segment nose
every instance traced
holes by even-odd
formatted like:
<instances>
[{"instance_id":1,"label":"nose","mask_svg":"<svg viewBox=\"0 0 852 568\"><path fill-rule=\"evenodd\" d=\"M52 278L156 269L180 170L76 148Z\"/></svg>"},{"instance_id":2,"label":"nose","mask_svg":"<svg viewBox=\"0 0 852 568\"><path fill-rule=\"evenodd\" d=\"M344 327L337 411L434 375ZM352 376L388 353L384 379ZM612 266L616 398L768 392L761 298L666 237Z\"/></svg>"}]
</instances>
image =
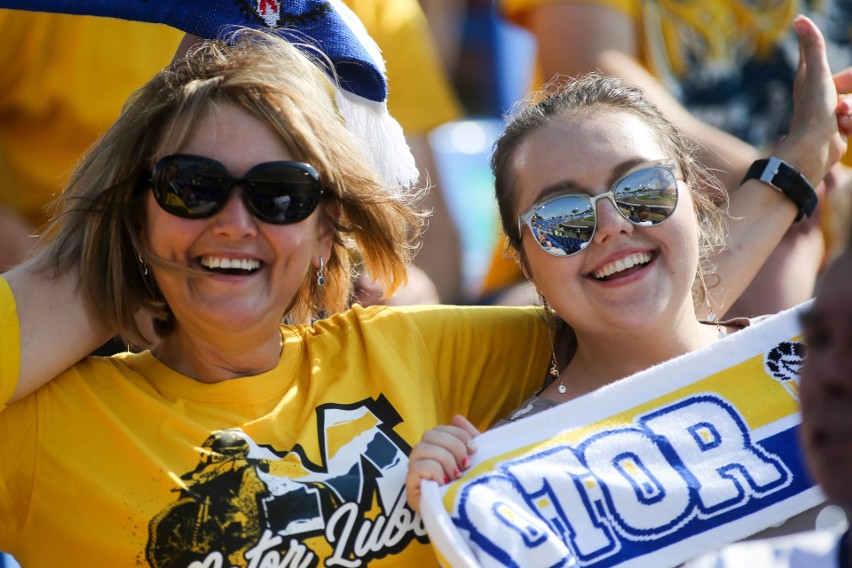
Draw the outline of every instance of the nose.
<instances>
[{"instance_id":1,"label":"nose","mask_svg":"<svg viewBox=\"0 0 852 568\"><path fill-rule=\"evenodd\" d=\"M242 187L236 186L231 191L224 206L212 219L213 231L218 235L234 239L251 237L257 234L257 221L244 202L243 191Z\"/></svg>"},{"instance_id":2,"label":"nose","mask_svg":"<svg viewBox=\"0 0 852 568\"><path fill-rule=\"evenodd\" d=\"M618 210L611 192L595 196L594 203L596 214L596 229L593 241L600 244L612 237L619 234L628 234L632 233L634 225L625 219Z\"/></svg>"}]
</instances>

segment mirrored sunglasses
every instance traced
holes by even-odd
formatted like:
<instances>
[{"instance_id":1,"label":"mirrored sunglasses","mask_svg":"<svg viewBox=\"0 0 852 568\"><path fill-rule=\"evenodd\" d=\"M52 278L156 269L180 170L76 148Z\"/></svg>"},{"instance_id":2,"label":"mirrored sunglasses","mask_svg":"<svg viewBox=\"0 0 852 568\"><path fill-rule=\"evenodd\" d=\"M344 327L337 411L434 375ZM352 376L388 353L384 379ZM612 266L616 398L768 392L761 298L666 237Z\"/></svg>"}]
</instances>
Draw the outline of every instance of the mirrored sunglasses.
<instances>
[{"instance_id":1,"label":"mirrored sunglasses","mask_svg":"<svg viewBox=\"0 0 852 568\"><path fill-rule=\"evenodd\" d=\"M225 166L219 161L206 157L187 154L173 154L161 158L154 166L150 181L156 201L162 209L176 216L191 219L200 219L210 217L222 209L226 203L233 187L239 185L242 189L242 198L246 206L257 219L266 223L279 224L297 223L307 218L316 208L322 195L319 176L315 169L306 163L285 161L277 161L258 164L240 178L232 177Z\"/></svg>"},{"instance_id":2,"label":"mirrored sunglasses","mask_svg":"<svg viewBox=\"0 0 852 568\"><path fill-rule=\"evenodd\" d=\"M579 253L593 240L597 225L596 204L601 199L609 199L623 218L637 226L656 226L668 219L674 211L678 200L677 165L671 161L658 161L644 164L632 169L611 185L607 192L594 196L582 194L566 194L549 197L545 201L537 203L519 215L519 233L526 225L538 244L543 250L554 256L569 256Z\"/></svg>"}]
</instances>

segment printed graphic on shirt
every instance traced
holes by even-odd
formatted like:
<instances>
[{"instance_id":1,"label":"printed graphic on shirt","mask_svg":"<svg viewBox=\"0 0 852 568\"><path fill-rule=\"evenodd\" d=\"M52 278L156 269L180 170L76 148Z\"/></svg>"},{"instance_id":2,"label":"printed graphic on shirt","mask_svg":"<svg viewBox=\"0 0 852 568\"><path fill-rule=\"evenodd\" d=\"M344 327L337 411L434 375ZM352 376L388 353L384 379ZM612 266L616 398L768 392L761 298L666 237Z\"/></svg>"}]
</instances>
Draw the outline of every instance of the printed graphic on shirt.
<instances>
[{"instance_id":1,"label":"printed graphic on shirt","mask_svg":"<svg viewBox=\"0 0 852 568\"><path fill-rule=\"evenodd\" d=\"M347 406L325 405L317 409L321 463L312 463L300 445L287 451L258 444L240 429L215 432L201 444L201 457L196 469L181 476L177 499L150 522L146 559L155 568L177 567L206 568L277 566L282 567L344 566L353 568L365 565L368 561L401 551L414 539L427 542L421 519L407 507L404 486L410 448L393 430L401 419L387 400L382 397Z\"/></svg>"}]
</instances>

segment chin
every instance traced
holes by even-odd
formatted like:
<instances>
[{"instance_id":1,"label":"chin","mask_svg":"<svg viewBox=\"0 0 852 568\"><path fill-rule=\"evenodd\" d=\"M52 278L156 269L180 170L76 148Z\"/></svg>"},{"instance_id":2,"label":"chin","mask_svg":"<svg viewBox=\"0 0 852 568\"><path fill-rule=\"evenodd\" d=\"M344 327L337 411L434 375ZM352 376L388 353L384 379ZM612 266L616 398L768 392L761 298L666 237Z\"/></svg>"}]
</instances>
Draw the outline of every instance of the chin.
<instances>
[{"instance_id":1,"label":"chin","mask_svg":"<svg viewBox=\"0 0 852 568\"><path fill-rule=\"evenodd\" d=\"M847 511L852 511L852 484L849 479L852 479L852 463L848 462L843 464L812 464L811 470L816 481L829 501L842 507Z\"/></svg>"}]
</instances>

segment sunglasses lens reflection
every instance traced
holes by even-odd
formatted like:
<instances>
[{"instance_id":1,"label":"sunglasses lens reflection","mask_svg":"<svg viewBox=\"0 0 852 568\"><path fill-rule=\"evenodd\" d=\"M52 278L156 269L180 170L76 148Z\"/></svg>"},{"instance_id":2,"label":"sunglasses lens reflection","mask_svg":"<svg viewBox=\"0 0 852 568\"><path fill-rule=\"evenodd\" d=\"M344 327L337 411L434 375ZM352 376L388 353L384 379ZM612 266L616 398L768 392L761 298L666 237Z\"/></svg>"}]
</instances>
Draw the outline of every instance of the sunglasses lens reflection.
<instances>
[{"instance_id":1,"label":"sunglasses lens reflection","mask_svg":"<svg viewBox=\"0 0 852 568\"><path fill-rule=\"evenodd\" d=\"M587 246L594 232L595 216L591 202L587 199L577 196L567 196L547 203L538 209L531 218L530 222L533 234L542 248L552 254L559 256L566 256L575 254Z\"/></svg>"},{"instance_id":2,"label":"sunglasses lens reflection","mask_svg":"<svg viewBox=\"0 0 852 568\"><path fill-rule=\"evenodd\" d=\"M245 181L249 197L249 205L257 217L269 223L284 224L298 222L308 217L318 205L320 194L316 182L309 172L292 166L268 164L257 167L250 172Z\"/></svg>"},{"instance_id":3,"label":"sunglasses lens reflection","mask_svg":"<svg viewBox=\"0 0 852 568\"><path fill-rule=\"evenodd\" d=\"M320 200L321 192L317 175L309 166L295 163L273 162L258 165L247 173L243 179L234 180L221 163L205 157L186 155L171 155L160 160L155 166L151 181L157 202L167 212L184 218L197 219L209 217L220 211L229 197L231 188L235 185L241 185L246 205L258 219L267 223L288 224L302 221L314 211Z\"/></svg>"},{"instance_id":4,"label":"sunglasses lens reflection","mask_svg":"<svg viewBox=\"0 0 852 568\"><path fill-rule=\"evenodd\" d=\"M595 208L588 197L579 195L566 195L545 203L534 212L530 219L532 233L543 250L555 256L570 256L583 250L590 242L595 232L596 220ZM622 216L636 226L652 226L660 224L671 216L677 204L677 180L673 172L666 167L654 166L635 171L619 181L612 194Z\"/></svg>"},{"instance_id":5,"label":"sunglasses lens reflection","mask_svg":"<svg viewBox=\"0 0 852 568\"><path fill-rule=\"evenodd\" d=\"M154 180L155 196L163 209L175 215L190 218L200 218L212 215L219 210L222 203L227 197L228 187L222 173L208 164L197 162L182 161L168 163L159 171Z\"/></svg>"},{"instance_id":6,"label":"sunglasses lens reflection","mask_svg":"<svg viewBox=\"0 0 852 568\"><path fill-rule=\"evenodd\" d=\"M628 220L636 225L643 226L653 226L661 223L670 217L674 210L677 200L677 181L674 175L670 170L660 167L653 167L637 171L624 178L618 185L614 192L615 201L621 214Z\"/></svg>"}]
</instances>

